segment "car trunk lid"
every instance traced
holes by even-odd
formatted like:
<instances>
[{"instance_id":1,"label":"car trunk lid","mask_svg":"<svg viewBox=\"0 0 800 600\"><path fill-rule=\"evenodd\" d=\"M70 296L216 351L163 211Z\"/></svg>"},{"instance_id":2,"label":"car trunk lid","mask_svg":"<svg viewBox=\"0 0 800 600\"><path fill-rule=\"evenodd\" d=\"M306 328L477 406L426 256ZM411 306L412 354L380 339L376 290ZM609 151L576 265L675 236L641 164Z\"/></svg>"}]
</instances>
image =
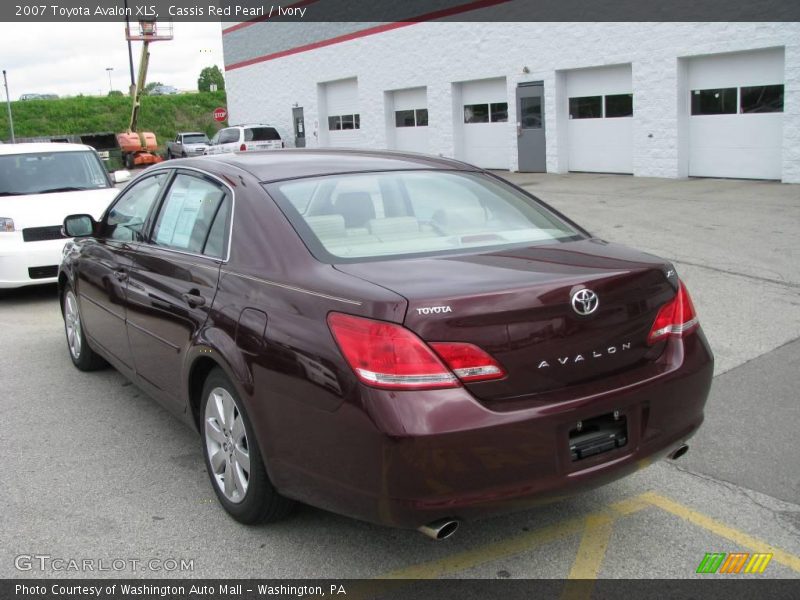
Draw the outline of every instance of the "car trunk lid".
<instances>
[{"instance_id":1,"label":"car trunk lid","mask_svg":"<svg viewBox=\"0 0 800 600\"><path fill-rule=\"evenodd\" d=\"M663 346L648 346L647 337L659 308L674 295L678 280L668 263L656 257L593 239L575 242L471 255L341 264L336 268L404 295L409 304L403 324L427 342L471 342L486 351L506 369L508 377L493 381L466 384L472 393L482 400L499 400L547 392L611 376L657 359ZM596 309L586 316L573 309L572 295L585 288L593 291L599 300Z\"/></svg>"}]
</instances>

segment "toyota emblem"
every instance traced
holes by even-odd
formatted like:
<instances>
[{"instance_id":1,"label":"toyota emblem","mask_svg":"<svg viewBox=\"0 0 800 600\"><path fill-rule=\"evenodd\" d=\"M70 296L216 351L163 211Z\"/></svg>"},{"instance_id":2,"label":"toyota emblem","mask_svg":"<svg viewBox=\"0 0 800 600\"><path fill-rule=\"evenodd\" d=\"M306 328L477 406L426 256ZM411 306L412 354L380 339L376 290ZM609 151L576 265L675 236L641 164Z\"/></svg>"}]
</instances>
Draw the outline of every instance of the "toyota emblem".
<instances>
[{"instance_id":1,"label":"toyota emblem","mask_svg":"<svg viewBox=\"0 0 800 600\"><path fill-rule=\"evenodd\" d=\"M575 292L572 296L571 303L574 311L579 315L586 316L595 312L599 304L599 299L596 293L588 288L584 288Z\"/></svg>"}]
</instances>

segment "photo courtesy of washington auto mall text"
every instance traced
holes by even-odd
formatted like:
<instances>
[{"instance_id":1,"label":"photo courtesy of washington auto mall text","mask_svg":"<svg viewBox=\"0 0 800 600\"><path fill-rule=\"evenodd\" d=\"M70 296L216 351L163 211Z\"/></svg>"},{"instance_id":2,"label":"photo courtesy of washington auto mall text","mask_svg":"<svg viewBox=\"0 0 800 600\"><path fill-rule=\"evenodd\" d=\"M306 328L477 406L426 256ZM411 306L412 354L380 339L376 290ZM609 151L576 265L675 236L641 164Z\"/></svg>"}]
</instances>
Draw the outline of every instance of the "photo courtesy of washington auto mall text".
<instances>
[{"instance_id":1,"label":"photo courtesy of washington auto mall text","mask_svg":"<svg viewBox=\"0 0 800 600\"><path fill-rule=\"evenodd\" d=\"M347 598L362 600L691 600L800 599L800 488L798 375L800 364L800 3L796 0L269 0L10 0L0 10L0 600L237 600Z\"/></svg>"}]
</instances>

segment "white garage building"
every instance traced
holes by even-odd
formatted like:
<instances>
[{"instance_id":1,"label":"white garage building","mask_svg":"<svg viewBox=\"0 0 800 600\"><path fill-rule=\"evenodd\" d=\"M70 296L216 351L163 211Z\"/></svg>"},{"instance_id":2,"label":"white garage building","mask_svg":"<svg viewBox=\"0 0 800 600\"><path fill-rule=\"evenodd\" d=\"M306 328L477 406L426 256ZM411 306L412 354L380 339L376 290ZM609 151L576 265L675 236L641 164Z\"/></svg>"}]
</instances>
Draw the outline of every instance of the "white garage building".
<instances>
[{"instance_id":1,"label":"white garage building","mask_svg":"<svg viewBox=\"0 0 800 600\"><path fill-rule=\"evenodd\" d=\"M279 126L296 145L389 148L451 156L488 168L525 171L622 173L660 177L700 176L769 179L800 184L800 23L478 23L434 22L377 24L355 23L248 23L222 24L230 123L263 122Z\"/></svg>"}]
</instances>

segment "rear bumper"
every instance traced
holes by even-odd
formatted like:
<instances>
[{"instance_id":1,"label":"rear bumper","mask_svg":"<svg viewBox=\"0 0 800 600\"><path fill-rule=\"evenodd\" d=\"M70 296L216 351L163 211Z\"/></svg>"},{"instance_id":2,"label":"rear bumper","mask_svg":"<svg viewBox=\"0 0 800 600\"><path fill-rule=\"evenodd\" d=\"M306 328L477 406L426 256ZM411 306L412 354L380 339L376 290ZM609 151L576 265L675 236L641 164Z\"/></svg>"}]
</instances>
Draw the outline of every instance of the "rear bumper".
<instances>
[{"instance_id":1,"label":"rear bumper","mask_svg":"<svg viewBox=\"0 0 800 600\"><path fill-rule=\"evenodd\" d=\"M644 467L674 451L697 431L703 420L703 411L713 375L713 357L701 330L682 340L671 340L665 354L670 366L660 375L621 388L528 409L500 412L489 410L463 389L408 393L390 393L362 387L359 409L347 402L326 421L327 431L321 435L335 445L306 454L293 448L288 457L277 447L269 460L272 479L282 493L323 508L365 520L401 527L416 527L440 518L470 519L530 507L552 499L600 486ZM573 463L569 450L568 432L580 421L619 410L628 420L628 442L625 446Z\"/></svg>"},{"instance_id":2,"label":"rear bumper","mask_svg":"<svg viewBox=\"0 0 800 600\"><path fill-rule=\"evenodd\" d=\"M40 267L55 267L55 272L61 261L63 248L68 239L64 239L30 242L23 242L21 232L4 234L0 240L0 289L18 288L24 286L53 283L57 281L57 274L52 277L31 277L30 269L36 269Z\"/></svg>"}]
</instances>

